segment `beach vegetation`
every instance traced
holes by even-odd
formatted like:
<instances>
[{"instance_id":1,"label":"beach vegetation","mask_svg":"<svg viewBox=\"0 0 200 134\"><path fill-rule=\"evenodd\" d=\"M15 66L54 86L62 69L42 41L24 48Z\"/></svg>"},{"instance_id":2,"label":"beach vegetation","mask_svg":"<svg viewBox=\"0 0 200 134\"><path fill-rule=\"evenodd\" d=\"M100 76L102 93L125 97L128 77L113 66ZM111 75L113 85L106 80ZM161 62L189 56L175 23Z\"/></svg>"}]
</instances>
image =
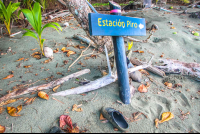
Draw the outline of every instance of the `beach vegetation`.
<instances>
[{"instance_id":1,"label":"beach vegetation","mask_svg":"<svg viewBox=\"0 0 200 134\"><path fill-rule=\"evenodd\" d=\"M48 27L50 27L56 29L59 33L59 28L62 32L62 29L60 25L58 23L54 22L48 23L42 27L42 23L41 8L39 3L37 1L31 9L32 10L27 9L23 9L19 11L18 16L22 11L23 13L27 19L28 21L36 32L35 34L33 31L32 31L28 29L23 29L27 31L27 32L22 35L25 36L29 36L35 38L38 42L43 55L44 55L43 46L43 42L44 44L45 39L42 39L41 35L42 35L43 30ZM38 36L36 34L37 32Z\"/></svg>"},{"instance_id":2,"label":"beach vegetation","mask_svg":"<svg viewBox=\"0 0 200 134\"><path fill-rule=\"evenodd\" d=\"M1 0L0 2L0 20L1 20L3 21L5 25L9 35L11 35L11 23L12 19L15 19L16 17L14 13L20 5L20 2L16 3L14 3L10 2L8 6L7 5L7 9Z\"/></svg>"}]
</instances>

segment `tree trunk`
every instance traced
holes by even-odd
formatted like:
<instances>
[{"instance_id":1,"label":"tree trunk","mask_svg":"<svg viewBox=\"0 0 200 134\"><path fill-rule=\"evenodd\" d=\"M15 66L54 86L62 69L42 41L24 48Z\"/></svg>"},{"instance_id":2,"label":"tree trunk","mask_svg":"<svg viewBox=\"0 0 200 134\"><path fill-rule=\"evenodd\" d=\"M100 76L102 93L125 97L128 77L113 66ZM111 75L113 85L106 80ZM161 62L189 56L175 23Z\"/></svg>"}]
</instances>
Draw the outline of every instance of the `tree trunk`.
<instances>
[{"instance_id":1,"label":"tree trunk","mask_svg":"<svg viewBox=\"0 0 200 134\"><path fill-rule=\"evenodd\" d=\"M88 15L90 13L92 13L92 11L88 5L86 1L87 0L64 0L64 1L68 7L70 11L74 16L78 22L82 27L88 36L97 46L99 51L103 51L104 49L104 45L106 45L109 52L109 53L113 50L112 39L110 36L90 36L89 32L89 28Z\"/></svg>"}]
</instances>

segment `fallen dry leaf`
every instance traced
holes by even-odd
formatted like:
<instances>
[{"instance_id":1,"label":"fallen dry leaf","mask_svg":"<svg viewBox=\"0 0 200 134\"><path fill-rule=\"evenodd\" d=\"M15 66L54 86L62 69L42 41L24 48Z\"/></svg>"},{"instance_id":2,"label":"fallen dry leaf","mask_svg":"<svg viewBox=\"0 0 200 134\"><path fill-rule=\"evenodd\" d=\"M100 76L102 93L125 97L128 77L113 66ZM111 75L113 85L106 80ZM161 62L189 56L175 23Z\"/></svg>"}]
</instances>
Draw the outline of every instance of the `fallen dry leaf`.
<instances>
[{"instance_id":1,"label":"fallen dry leaf","mask_svg":"<svg viewBox=\"0 0 200 134\"><path fill-rule=\"evenodd\" d=\"M9 79L15 76L12 74L10 75L9 75L4 78L2 78L2 80L5 79Z\"/></svg>"},{"instance_id":2,"label":"fallen dry leaf","mask_svg":"<svg viewBox=\"0 0 200 134\"><path fill-rule=\"evenodd\" d=\"M138 70L143 74L150 75L149 72L143 69Z\"/></svg>"},{"instance_id":3,"label":"fallen dry leaf","mask_svg":"<svg viewBox=\"0 0 200 134\"><path fill-rule=\"evenodd\" d=\"M170 29L177 29L174 27L170 27Z\"/></svg>"},{"instance_id":4,"label":"fallen dry leaf","mask_svg":"<svg viewBox=\"0 0 200 134\"><path fill-rule=\"evenodd\" d=\"M34 55L33 57L37 59L41 59L41 55Z\"/></svg>"},{"instance_id":5,"label":"fallen dry leaf","mask_svg":"<svg viewBox=\"0 0 200 134\"><path fill-rule=\"evenodd\" d=\"M140 93L144 93L148 92L148 91L147 87L143 84L141 84L138 89L138 90Z\"/></svg>"},{"instance_id":6,"label":"fallen dry leaf","mask_svg":"<svg viewBox=\"0 0 200 134\"><path fill-rule=\"evenodd\" d=\"M132 52L144 53L144 51L136 50L138 51L134 51Z\"/></svg>"},{"instance_id":7,"label":"fallen dry leaf","mask_svg":"<svg viewBox=\"0 0 200 134\"><path fill-rule=\"evenodd\" d=\"M42 91L41 91L37 93L39 94L38 95L40 98L48 100L49 98L49 96L47 95L48 94Z\"/></svg>"},{"instance_id":8,"label":"fallen dry leaf","mask_svg":"<svg viewBox=\"0 0 200 134\"><path fill-rule=\"evenodd\" d=\"M67 50L66 49L66 47L64 47L60 50L63 51Z\"/></svg>"},{"instance_id":9,"label":"fallen dry leaf","mask_svg":"<svg viewBox=\"0 0 200 134\"><path fill-rule=\"evenodd\" d=\"M20 112L22 109L22 105L19 105L17 108L17 113L16 114Z\"/></svg>"},{"instance_id":10,"label":"fallen dry leaf","mask_svg":"<svg viewBox=\"0 0 200 134\"><path fill-rule=\"evenodd\" d=\"M104 120L108 120L102 115L104 114L100 113L100 119L99 117L100 121Z\"/></svg>"},{"instance_id":11,"label":"fallen dry leaf","mask_svg":"<svg viewBox=\"0 0 200 134\"><path fill-rule=\"evenodd\" d=\"M165 82L164 85L168 86L166 87L172 88L172 83Z\"/></svg>"},{"instance_id":12,"label":"fallen dry leaf","mask_svg":"<svg viewBox=\"0 0 200 134\"><path fill-rule=\"evenodd\" d=\"M92 57L86 57L83 59L87 60L91 58Z\"/></svg>"},{"instance_id":13,"label":"fallen dry leaf","mask_svg":"<svg viewBox=\"0 0 200 134\"><path fill-rule=\"evenodd\" d=\"M16 114L20 112L17 112L17 109L14 107L7 107L7 111L9 115L14 117L21 116L21 115ZM21 111L21 110L20 109L20 111Z\"/></svg>"},{"instance_id":14,"label":"fallen dry leaf","mask_svg":"<svg viewBox=\"0 0 200 134\"><path fill-rule=\"evenodd\" d=\"M174 118L174 115L170 112L165 112L162 114L162 118L159 122L159 119L155 119L155 125L158 129L158 124L161 123L168 121Z\"/></svg>"},{"instance_id":15,"label":"fallen dry leaf","mask_svg":"<svg viewBox=\"0 0 200 134\"><path fill-rule=\"evenodd\" d=\"M51 60L52 59L48 59L43 62L45 65L45 63L49 63Z\"/></svg>"},{"instance_id":16,"label":"fallen dry leaf","mask_svg":"<svg viewBox=\"0 0 200 134\"><path fill-rule=\"evenodd\" d=\"M77 53L73 51L70 51L68 52L67 53L68 58L71 54L72 55Z\"/></svg>"},{"instance_id":17,"label":"fallen dry leaf","mask_svg":"<svg viewBox=\"0 0 200 134\"><path fill-rule=\"evenodd\" d=\"M0 113L1 115L4 111L5 110L4 107L0 107Z\"/></svg>"},{"instance_id":18,"label":"fallen dry leaf","mask_svg":"<svg viewBox=\"0 0 200 134\"><path fill-rule=\"evenodd\" d=\"M0 125L0 133L4 133L6 129L5 127Z\"/></svg>"},{"instance_id":19,"label":"fallen dry leaf","mask_svg":"<svg viewBox=\"0 0 200 134\"><path fill-rule=\"evenodd\" d=\"M105 70L101 70L101 72L102 76L106 76L108 74Z\"/></svg>"},{"instance_id":20,"label":"fallen dry leaf","mask_svg":"<svg viewBox=\"0 0 200 134\"><path fill-rule=\"evenodd\" d=\"M64 60L63 63L66 64L68 63L68 60Z\"/></svg>"},{"instance_id":21,"label":"fallen dry leaf","mask_svg":"<svg viewBox=\"0 0 200 134\"><path fill-rule=\"evenodd\" d=\"M61 86L59 85L53 88L54 93L55 91L56 93L56 90Z\"/></svg>"},{"instance_id":22,"label":"fallen dry leaf","mask_svg":"<svg viewBox=\"0 0 200 134\"><path fill-rule=\"evenodd\" d=\"M25 58L21 58L17 60L16 61L16 62L19 61L23 60Z\"/></svg>"},{"instance_id":23,"label":"fallen dry leaf","mask_svg":"<svg viewBox=\"0 0 200 134\"><path fill-rule=\"evenodd\" d=\"M41 55L41 53L39 52L34 52L31 56L37 55Z\"/></svg>"},{"instance_id":24,"label":"fallen dry leaf","mask_svg":"<svg viewBox=\"0 0 200 134\"><path fill-rule=\"evenodd\" d=\"M79 107L75 104L74 103L72 110L72 111L81 112L83 111L82 108L77 108Z\"/></svg>"},{"instance_id":25,"label":"fallen dry leaf","mask_svg":"<svg viewBox=\"0 0 200 134\"><path fill-rule=\"evenodd\" d=\"M60 124L60 128L62 128L67 124L72 130L73 128L72 122L70 116L66 115L61 115L60 118L60 122L59 120Z\"/></svg>"},{"instance_id":26,"label":"fallen dry leaf","mask_svg":"<svg viewBox=\"0 0 200 134\"><path fill-rule=\"evenodd\" d=\"M55 49L57 50L53 50L53 53L57 53L59 50L59 48Z\"/></svg>"},{"instance_id":27,"label":"fallen dry leaf","mask_svg":"<svg viewBox=\"0 0 200 134\"><path fill-rule=\"evenodd\" d=\"M28 66L24 66L24 68L29 68L33 66L31 65L26 65Z\"/></svg>"},{"instance_id":28,"label":"fallen dry leaf","mask_svg":"<svg viewBox=\"0 0 200 134\"><path fill-rule=\"evenodd\" d=\"M24 103L27 105L32 104L37 97L31 97L33 98L28 98L25 100L23 100L27 102ZM28 101L26 101L26 100L27 100Z\"/></svg>"},{"instance_id":29,"label":"fallen dry leaf","mask_svg":"<svg viewBox=\"0 0 200 134\"><path fill-rule=\"evenodd\" d=\"M162 58L163 56L164 58L164 54L163 53L160 57Z\"/></svg>"},{"instance_id":30,"label":"fallen dry leaf","mask_svg":"<svg viewBox=\"0 0 200 134\"><path fill-rule=\"evenodd\" d=\"M170 112L166 112L162 114L162 118L160 122L159 120L159 123L162 123L170 120L174 118L174 115Z\"/></svg>"}]
</instances>

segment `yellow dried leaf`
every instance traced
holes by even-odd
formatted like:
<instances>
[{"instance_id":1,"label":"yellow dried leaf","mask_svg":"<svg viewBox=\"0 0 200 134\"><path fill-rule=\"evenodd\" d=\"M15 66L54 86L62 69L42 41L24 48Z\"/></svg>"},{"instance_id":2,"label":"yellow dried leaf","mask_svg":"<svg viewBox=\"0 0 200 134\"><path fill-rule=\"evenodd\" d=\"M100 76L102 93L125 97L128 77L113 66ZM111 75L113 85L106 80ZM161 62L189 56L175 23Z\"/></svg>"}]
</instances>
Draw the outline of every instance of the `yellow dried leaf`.
<instances>
[{"instance_id":1,"label":"yellow dried leaf","mask_svg":"<svg viewBox=\"0 0 200 134\"><path fill-rule=\"evenodd\" d=\"M41 59L41 55L34 55L33 57L37 59Z\"/></svg>"},{"instance_id":2,"label":"yellow dried leaf","mask_svg":"<svg viewBox=\"0 0 200 134\"><path fill-rule=\"evenodd\" d=\"M4 110L4 107L0 107L0 114L4 112L5 108Z\"/></svg>"},{"instance_id":3,"label":"yellow dried leaf","mask_svg":"<svg viewBox=\"0 0 200 134\"><path fill-rule=\"evenodd\" d=\"M7 107L8 114L11 116L17 117L18 116L22 116L20 115L19 115L15 112L18 110L14 107Z\"/></svg>"},{"instance_id":4,"label":"yellow dried leaf","mask_svg":"<svg viewBox=\"0 0 200 134\"><path fill-rule=\"evenodd\" d=\"M31 65L26 65L28 66L24 66L24 68L29 68L33 66Z\"/></svg>"},{"instance_id":5,"label":"yellow dried leaf","mask_svg":"<svg viewBox=\"0 0 200 134\"><path fill-rule=\"evenodd\" d=\"M48 59L43 62L44 63L48 63L52 60L50 59Z\"/></svg>"},{"instance_id":6,"label":"yellow dried leaf","mask_svg":"<svg viewBox=\"0 0 200 134\"><path fill-rule=\"evenodd\" d=\"M49 98L49 96L47 95L48 94L42 91L41 91L37 93L39 94L38 95L40 98L48 100Z\"/></svg>"},{"instance_id":7,"label":"yellow dried leaf","mask_svg":"<svg viewBox=\"0 0 200 134\"><path fill-rule=\"evenodd\" d=\"M166 87L172 88L172 83L165 82L164 85L168 86Z\"/></svg>"},{"instance_id":8,"label":"yellow dried leaf","mask_svg":"<svg viewBox=\"0 0 200 134\"><path fill-rule=\"evenodd\" d=\"M67 53L68 58L71 54L72 55L77 53L73 51L70 51L68 52Z\"/></svg>"},{"instance_id":9,"label":"yellow dried leaf","mask_svg":"<svg viewBox=\"0 0 200 134\"><path fill-rule=\"evenodd\" d=\"M32 55L32 56L37 55L41 55L41 53L39 52L34 52Z\"/></svg>"},{"instance_id":10,"label":"yellow dried leaf","mask_svg":"<svg viewBox=\"0 0 200 134\"><path fill-rule=\"evenodd\" d=\"M15 61L20 61L24 59L25 58L21 58Z\"/></svg>"},{"instance_id":11,"label":"yellow dried leaf","mask_svg":"<svg viewBox=\"0 0 200 134\"><path fill-rule=\"evenodd\" d=\"M174 27L170 27L170 29L177 29Z\"/></svg>"},{"instance_id":12,"label":"yellow dried leaf","mask_svg":"<svg viewBox=\"0 0 200 134\"><path fill-rule=\"evenodd\" d=\"M2 80L5 79L9 79L15 76L12 74L10 75L9 75L2 79Z\"/></svg>"},{"instance_id":13,"label":"yellow dried leaf","mask_svg":"<svg viewBox=\"0 0 200 134\"><path fill-rule=\"evenodd\" d=\"M4 133L6 129L5 127L0 125L0 133Z\"/></svg>"},{"instance_id":14,"label":"yellow dried leaf","mask_svg":"<svg viewBox=\"0 0 200 134\"><path fill-rule=\"evenodd\" d=\"M158 122L161 123L162 123L170 120L174 118L174 115L170 112L166 112L162 114L162 120Z\"/></svg>"},{"instance_id":15,"label":"yellow dried leaf","mask_svg":"<svg viewBox=\"0 0 200 134\"><path fill-rule=\"evenodd\" d=\"M18 114L22 109L22 105L19 105L17 108L17 113L15 114Z\"/></svg>"},{"instance_id":16,"label":"yellow dried leaf","mask_svg":"<svg viewBox=\"0 0 200 134\"><path fill-rule=\"evenodd\" d=\"M81 112L84 110L81 108L77 108L79 107L75 104L74 103L72 110L72 111Z\"/></svg>"},{"instance_id":17,"label":"yellow dried leaf","mask_svg":"<svg viewBox=\"0 0 200 134\"><path fill-rule=\"evenodd\" d=\"M54 93L55 91L56 93L56 90L61 86L59 85L53 88Z\"/></svg>"},{"instance_id":18,"label":"yellow dried leaf","mask_svg":"<svg viewBox=\"0 0 200 134\"><path fill-rule=\"evenodd\" d=\"M66 49L66 47L64 47L60 50L63 51L67 50Z\"/></svg>"}]
</instances>

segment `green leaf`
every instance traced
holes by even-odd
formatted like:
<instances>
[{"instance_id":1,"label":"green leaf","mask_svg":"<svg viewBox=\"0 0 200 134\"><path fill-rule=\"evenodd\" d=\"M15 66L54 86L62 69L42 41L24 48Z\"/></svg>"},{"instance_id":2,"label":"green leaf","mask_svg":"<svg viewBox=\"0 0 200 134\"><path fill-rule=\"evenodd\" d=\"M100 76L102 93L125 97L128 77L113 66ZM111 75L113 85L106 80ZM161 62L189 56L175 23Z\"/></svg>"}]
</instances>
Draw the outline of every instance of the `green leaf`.
<instances>
[{"instance_id":1,"label":"green leaf","mask_svg":"<svg viewBox=\"0 0 200 134\"><path fill-rule=\"evenodd\" d=\"M34 16L33 16L35 21L36 27L37 25L37 30L35 29L38 33L39 34L41 35L41 24L42 26L41 22L42 24L41 17L41 8L39 3L37 1L34 5L32 12Z\"/></svg>"},{"instance_id":2,"label":"green leaf","mask_svg":"<svg viewBox=\"0 0 200 134\"><path fill-rule=\"evenodd\" d=\"M7 15L7 11L4 4L0 1L0 3L1 7L0 7L4 17L7 22L9 19Z\"/></svg>"},{"instance_id":3,"label":"green leaf","mask_svg":"<svg viewBox=\"0 0 200 134\"><path fill-rule=\"evenodd\" d=\"M22 38L24 36L30 36L34 38L38 41L37 35L33 32L27 29L24 29L28 31L27 32L23 34Z\"/></svg>"},{"instance_id":4,"label":"green leaf","mask_svg":"<svg viewBox=\"0 0 200 134\"><path fill-rule=\"evenodd\" d=\"M23 12L25 16L29 22L35 30L37 33L37 26L36 26L34 18L32 12L28 9L22 9L21 12Z\"/></svg>"},{"instance_id":5,"label":"green leaf","mask_svg":"<svg viewBox=\"0 0 200 134\"><path fill-rule=\"evenodd\" d=\"M41 43L43 47L43 44L46 39L41 39Z\"/></svg>"},{"instance_id":6,"label":"green leaf","mask_svg":"<svg viewBox=\"0 0 200 134\"><path fill-rule=\"evenodd\" d=\"M47 24L43 27L41 33L45 28L50 27L55 29L59 32L57 28L55 28L57 27L53 25L49 23Z\"/></svg>"},{"instance_id":7,"label":"green leaf","mask_svg":"<svg viewBox=\"0 0 200 134\"><path fill-rule=\"evenodd\" d=\"M11 2L10 2L6 10L7 12L7 16L9 20L6 21L8 22L9 21L12 14L12 6Z\"/></svg>"},{"instance_id":8,"label":"green leaf","mask_svg":"<svg viewBox=\"0 0 200 134\"><path fill-rule=\"evenodd\" d=\"M56 25L62 32L62 30L61 26L57 23L55 22L50 23Z\"/></svg>"},{"instance_id":9,"label":"green leaf","mask_svg":"<svg viewBox=\"0 0 200 134\"><path fill-rule=\"evenodd\" d=\"M20 2L16 2L18 3L13 3L12 6L12 10L11 11L12 13L15 12L20 5Z\"/></svg>"}]
</instances>

